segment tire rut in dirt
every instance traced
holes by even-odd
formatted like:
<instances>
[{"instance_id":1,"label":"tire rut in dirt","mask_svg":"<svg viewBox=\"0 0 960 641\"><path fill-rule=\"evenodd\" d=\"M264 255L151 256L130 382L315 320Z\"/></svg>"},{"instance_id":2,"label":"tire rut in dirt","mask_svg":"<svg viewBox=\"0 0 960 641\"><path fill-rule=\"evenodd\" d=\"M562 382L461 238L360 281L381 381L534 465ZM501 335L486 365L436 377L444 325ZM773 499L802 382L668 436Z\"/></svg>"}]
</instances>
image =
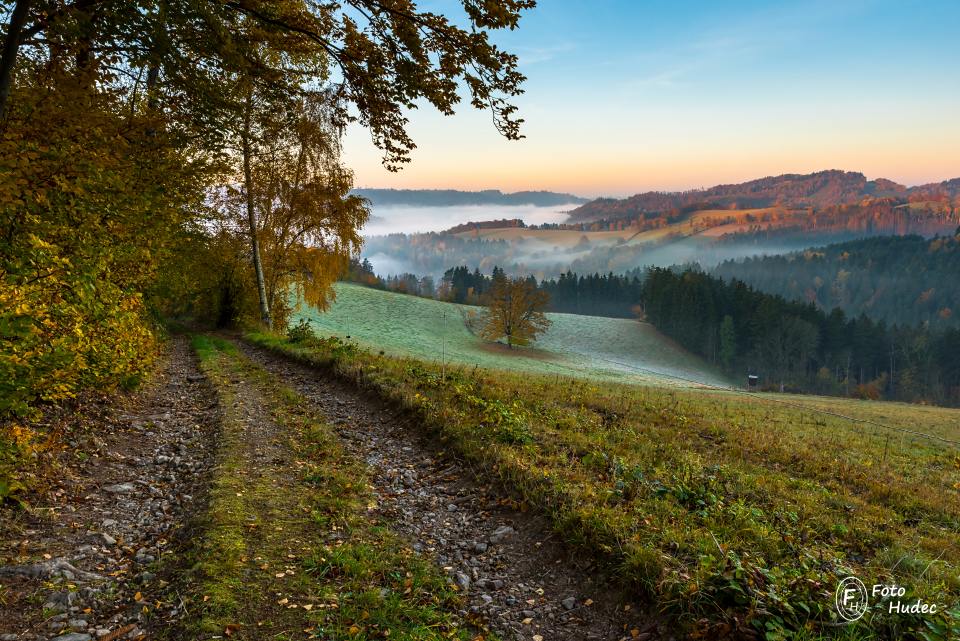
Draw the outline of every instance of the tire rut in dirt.
<instances>
[{"instance_id":1,"label":"tire rut in dirt","mask_svg":"<svg viewBox=\"0 0 960 641\"><path fill-rule=\"evenodd\" d=\"M201 508L218 422L212 391L206 386L186 337L171 337L155 379L139 392L88 406L65 420L65 446L52 480L53 489L34 510L3 524L0 534L0 577L6 590L0 606L0 639L36 640L55 638L87 639L96 638L144 639L184 614L175 602L166 602L160 610L154 611L157 601L166 601L166 560L185 534L190 515Z\"/></svg>"},{"instance_id":2,"label":"tire rut in dirt","mask_svg":"<svg viewBox=\"0 0 960 641\"><path fill-rule=\"evenodd\" d=\"M505 639L581 640L658 639L656 621L631 602L586 558L579 557L554 539L547 521L538 515L513 509L509 500L453 457L441 451L380 400L322 372L238 340L239 347L249 357L312 402L335 427L349 448L370 466L370 475L380 514L409 539L414 549L433 558L464 591L468 605L462 615L480 620Z\"/></svg>"}]
</instances>

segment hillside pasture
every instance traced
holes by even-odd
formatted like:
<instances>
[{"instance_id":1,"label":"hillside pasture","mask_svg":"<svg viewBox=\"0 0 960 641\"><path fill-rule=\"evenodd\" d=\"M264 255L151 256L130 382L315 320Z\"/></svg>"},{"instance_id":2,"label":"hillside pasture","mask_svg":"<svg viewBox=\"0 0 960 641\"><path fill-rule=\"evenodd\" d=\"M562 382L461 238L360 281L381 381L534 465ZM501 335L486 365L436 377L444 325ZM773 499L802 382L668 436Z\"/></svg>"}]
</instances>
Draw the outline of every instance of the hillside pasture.
<instances>
[{"instance_id":1,"label":"hillside pasture","mask_svg":"<svg viewBox=\"0 0 960 641\"><path fill-rule=\"evenodd\" d=\"M503 369L565 377L674 386L707 385L729 385L727 379L700 358L682 349L650 325L633 320L550 313L551 327L535 344L535 349L518 348L513 350L494 349L471 332L465 319L478 308L371 289L341 282L336 287L337 299L328 311L323 313L304 307L294 315L294 323L301 318L309 320L317 333L351 339L370 349L438 362L444 359L451 367L470 368L475 367Z\"/></svg>"}]
</instances>

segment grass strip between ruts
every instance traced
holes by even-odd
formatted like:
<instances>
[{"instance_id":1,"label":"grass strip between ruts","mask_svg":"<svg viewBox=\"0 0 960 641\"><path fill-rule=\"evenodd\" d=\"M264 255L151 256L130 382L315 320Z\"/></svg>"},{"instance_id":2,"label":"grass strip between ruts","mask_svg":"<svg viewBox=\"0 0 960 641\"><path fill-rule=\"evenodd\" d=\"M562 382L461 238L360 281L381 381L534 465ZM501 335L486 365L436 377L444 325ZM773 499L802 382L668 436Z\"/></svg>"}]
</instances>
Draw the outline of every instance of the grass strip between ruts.
<instances>
[{"instance_id":1,"label":"grass strip between ruts","mask_svg":"<svg viewBox=\"0 0 960 641\"><path fill-rule=\"evenodd\" d=\"M199 334L192 339L204 373L215 386L223 413L222 437L202 539L194 549L192 591L188 598L192 615L186 628L171 636L185 638L219 635L240 639L414 639L423 641L485 638L455 614L462 606L461 596L436 566L415 554L402 539L372 515L372 500L363 465L345 451L334 430L312 411L308 402L240 354L231 342ZM245 415L244 405L255 405L254 419L264 419L256 412L267 413L274 428L252 432L250 414Z\"/></svg>"}]
</instances>

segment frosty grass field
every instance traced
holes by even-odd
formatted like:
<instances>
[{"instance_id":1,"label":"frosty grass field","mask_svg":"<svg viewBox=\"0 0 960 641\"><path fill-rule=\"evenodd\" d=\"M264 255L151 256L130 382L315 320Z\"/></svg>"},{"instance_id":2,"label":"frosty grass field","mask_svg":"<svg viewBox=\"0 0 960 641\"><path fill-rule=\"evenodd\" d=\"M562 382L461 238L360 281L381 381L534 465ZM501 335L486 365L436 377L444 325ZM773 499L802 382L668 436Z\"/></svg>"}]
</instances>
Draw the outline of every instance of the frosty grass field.
<instances>
[{"instance_id":1,"label":"frosty grass field","mask_svg":"<svg viewBox=\"0 0 960 641\"><path fill-rule=\"evenodd\" d=\"M486 343L471 333L464 320L464 315L477 308L371 289L356 285L341 283L336 285L337 298L328 311L321 313L305 306L294 315L293 322L305 317L318 335L348 336L362 346L392 354L436 361L444 360L453 366L492 368L590 379L687 387L701 385L728 387L732 383L702 359L685 351L648 324L631 320L555 313L547 314L553 325L535 344L535 349L517 348L512 352Z\"/></svg>"}]
</instances>

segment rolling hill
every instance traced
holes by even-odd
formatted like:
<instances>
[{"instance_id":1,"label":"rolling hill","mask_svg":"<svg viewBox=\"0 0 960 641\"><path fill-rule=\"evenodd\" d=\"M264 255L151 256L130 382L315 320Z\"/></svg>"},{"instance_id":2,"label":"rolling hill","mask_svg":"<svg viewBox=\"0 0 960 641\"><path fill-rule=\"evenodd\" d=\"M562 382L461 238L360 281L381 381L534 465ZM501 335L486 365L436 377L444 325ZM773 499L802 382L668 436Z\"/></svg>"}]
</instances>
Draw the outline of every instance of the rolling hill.
<instances>
[{"instance_id":1,"label":"rolling hill","mask_svg":"<svg viewBox=\"0 0 960 641\"><path fill-rule=\"evenodd\" d=\"M860 203L865 199L893 198L905 201L952 200L960 196L960 179L910 187L885 179L868 180L862 173L837 170L829 170L808 174L788 174L766 177L738 184L717 185L711 188L681 192L645 192L622 199L602 198L591 201L571 212L570 222L585 222L635 217L642 214L686 208L699 209L719 208L726 209L742 209L781 206L792 208L823 208Z\"/></svg>"},{"instance_id":2,"label":"rolling hill","mask_svg":"<svg viewBox=\"0 0 960 641\"><path fill-rule=\"evenodd\" d=\"M456 366L492 368L600 380L691 387L702 385L728 386L730 382L700 358L684 350L648 324L630 320L566 314L548 314L553 324L533 349L507 350L503 345L486 343L472 334L465 323L465 315L476 308L377 290L340 282L336 287L337 300L326 313L307 307L295 314L294 319L307 318L319 334L349 337L367 348L380 349L392 354L436 361L443 359Z\"/></svg>"}]
</instances>

